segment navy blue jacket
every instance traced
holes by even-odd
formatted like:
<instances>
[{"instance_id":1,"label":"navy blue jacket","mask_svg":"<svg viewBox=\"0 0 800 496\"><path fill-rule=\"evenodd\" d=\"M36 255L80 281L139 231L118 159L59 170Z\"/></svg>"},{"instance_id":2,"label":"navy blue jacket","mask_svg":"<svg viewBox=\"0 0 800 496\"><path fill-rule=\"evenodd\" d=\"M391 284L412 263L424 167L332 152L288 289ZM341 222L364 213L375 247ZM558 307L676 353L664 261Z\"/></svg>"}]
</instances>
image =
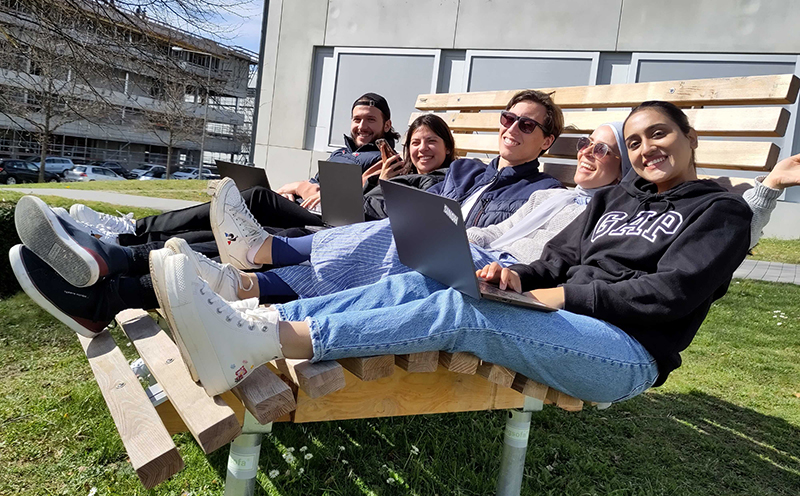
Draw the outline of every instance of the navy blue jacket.
<instances>
[{"instance_id":1,"label":"navy blue jacket","mask_svg":"<svg viewBox=\"0 0 800 496\"><path fill-rule=\"evenodd\" d=\"M331 162L359 164L362 169L362 174L371 166L381 160L381 154L379 149L373 141L357 148L353 139L349 136L345 135L345 146L332 152L328 159ZM395 145L393 138L388 137L383 137L393 149ZM318 183L318 174L308 181L314 183Z\"/></svg>"},{"instance_id":2,"label":"navy blue jacket","mask_svg":"<svg viewBox=\"0 0 800 496\"><path fill-rule=\"evenodd\" d=\"M506 219L525 203L533 192L538 190L564 187L559 181L550 175L540 172L538 160L512 167L508 167L498 170L499 156L487 165L476 159L461 159L453 161L444 180L430 188L429 192L444 196L463 202L476 190L488 184L493 184L483 192L465 220L466 227L484 227L498 223Z\"/></svg>"}]
</instances>

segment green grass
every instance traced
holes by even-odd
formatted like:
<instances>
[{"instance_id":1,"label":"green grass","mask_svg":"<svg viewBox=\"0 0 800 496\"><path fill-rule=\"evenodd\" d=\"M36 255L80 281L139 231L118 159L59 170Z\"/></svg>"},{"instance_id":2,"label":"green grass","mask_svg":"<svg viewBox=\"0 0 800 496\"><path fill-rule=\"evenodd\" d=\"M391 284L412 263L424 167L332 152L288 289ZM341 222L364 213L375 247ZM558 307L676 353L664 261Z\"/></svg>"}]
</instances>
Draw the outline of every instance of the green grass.
<instances>
[{"instance_id":1,"label":"green grass","mask_svg":"<svg viewBox=\"0 0 800 496\"><path fill-rule=\"evenodd\" d=\"M800 264L800 240L786 240L771 238L764 238L759 241L757 246L752 250L753 254L750 258L757 260L764 260L792 264Z\"/></svg>"},{"instance_id":2,"label":"green grass","mask_svg":"<svg viewBox=\"0 0 800 496\"><path fill-rule=\"evenodd\" d=\"M147 181L129 180L127 181L67 182L63 183L37 183L9 186L0 186L0 195L13 193L3 190L9 188L65 189L80 190L109 191L134 195L173 199L200 201L208 201L209 197L205 192L208 181L204 180L161 180Z\"/></svg>"},{"instance_id":3,"label":"green grass","mask_svg":"<svg viewBox=\"0 0 800 496\"><path fill-rule=\"evenodd\" d=\"M727 296L715 304L692 346L683 355L685 365L673 373L666 385L603 411L564 412L551 407L534 415L522 494L585 495L800 495L800 286L734 280ZM191 437L185 434L174 437L187 468L154 490L146 492L137 481L75 335L20 294L0 304L0 494L86 494L95 486L99 494L222 495L227 459L227 447L206 458ZM502 444L505 415L498 411L294 425L278 424L262 446L256 494L285 495L493 495ZM304 445L314 458L304 461L299 450ZM293 465L281 456L295 447ZM121 345L123 352L133 359L132 347ZM128 342L115 330L113 335L119 344ZM270 469L279 471L274 480L269 478Z\"/></svg>"}]
</instances>

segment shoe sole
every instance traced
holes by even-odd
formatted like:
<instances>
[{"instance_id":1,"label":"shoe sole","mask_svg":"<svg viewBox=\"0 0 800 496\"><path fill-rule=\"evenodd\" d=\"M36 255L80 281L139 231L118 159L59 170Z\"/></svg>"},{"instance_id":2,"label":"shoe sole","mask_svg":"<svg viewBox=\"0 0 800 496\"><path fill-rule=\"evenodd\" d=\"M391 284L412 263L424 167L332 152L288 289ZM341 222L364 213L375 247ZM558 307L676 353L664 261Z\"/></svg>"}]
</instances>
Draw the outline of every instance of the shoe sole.
<instances>
[{"instance_id":1,"label":"shoe sole","mask_svg":"<svg viewBox=\"0 0 800 496\"><path fill-rule=\"evenodd\" d=\"M170 256L163 256L159 249L149 252L149 266L153 288L157 299L166 319L180 353L189 371L193 381L197 382L199 379L196 369L177 330L170 306L167 299L167 290L165 284L165 261Z\"/></svg>"},{"instance_id":2,"label":"shoe sole","mask_svg":"<svg viewBox=\"0 0 800 496\"><path fill-rule=\"evenodd\" d=\"M194 290L191 286L196 278L196 274L189 266L188 257L176 255L166 258L164 276L167 293L167 304L175 320L176 326L174 330L176 335L180 337L186 353L184 360L188 356L196 358L193 362L202 364L202 370L197 370L200 382L209 396L216 396L232 388L225 378L225 372L214 349L213 345L205 329L205 324L198 319L197 313L192 306L192 294ZM211 368L216 368L217 372L212 372Z\"/></svg>"},{"instance_id":3,"label":"shoe sole","mask_svg":"<svg viewBox=\"0 0 800 496\"><path fill-rule=\"evenodd\" d=\"M99 255L93 253L76 242L66 231L55 213L39 198L31 196L25 196L18 201L15 211L15 223L18 234L24 245L32 251L50 266L72 285L78 287L86 287L95 284L99 279L101 270L97 259Z\"/></svg>"},{"instance_id":4,"label":"shoe sole","mask_svg":"<svg viewBox=\"0 0 800 496\"><path fill-rule=\"evenodd\" d=\"M24 292L38 305L71 329L79 334L88 338L93 338L100 333L88 329L60 310L45 296L40 292L29 276L22 260L21 249L21 245L16 245L9 250L9 259L13 272Z\"/></svg>"}]
</instances>

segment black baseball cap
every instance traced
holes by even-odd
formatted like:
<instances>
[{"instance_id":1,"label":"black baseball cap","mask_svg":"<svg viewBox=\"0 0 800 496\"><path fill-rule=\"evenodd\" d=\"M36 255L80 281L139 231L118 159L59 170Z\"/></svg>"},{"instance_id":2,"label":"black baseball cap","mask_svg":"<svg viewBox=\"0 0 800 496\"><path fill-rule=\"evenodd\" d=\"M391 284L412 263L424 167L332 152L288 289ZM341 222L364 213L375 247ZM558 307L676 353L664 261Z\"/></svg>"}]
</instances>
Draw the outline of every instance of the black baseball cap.
<instances>
[{"instance_id":1,"label":"black baseball cap","mask_svg":"<svg viewBox=\"0 0 800 496\"><path fill-rule=\"evenodd\" d=\"M366 93L357 99L353 104L351 110L357 106L361 105L375 107L379 109L383 113L387 120L391 119L391 113L387 102L385 98L375 93Z\"/></svg>"}]
</instances>

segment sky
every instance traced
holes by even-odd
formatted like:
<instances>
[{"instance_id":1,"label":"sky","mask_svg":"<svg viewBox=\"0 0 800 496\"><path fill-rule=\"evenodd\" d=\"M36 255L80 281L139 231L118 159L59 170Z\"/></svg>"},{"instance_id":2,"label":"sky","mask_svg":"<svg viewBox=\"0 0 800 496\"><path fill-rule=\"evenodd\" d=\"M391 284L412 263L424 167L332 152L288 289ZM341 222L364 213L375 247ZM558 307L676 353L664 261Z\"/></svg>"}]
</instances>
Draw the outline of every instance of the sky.
<instances>
[{"instance_id":1,"label":"sky","mask_svg":"<svg viewBox=\"0 0 800 496\"><path fill-rule=\"evenodd\" d=\"M237 7L238 15L233 14L226 16L222 26L227 33L220 41L224 44L229 45L241 46L254 52L258 53L259 49L261 30L261 20L262 16L263 2L259 0L253 0L247 4Z\"/></svg>"}]
</instances>

